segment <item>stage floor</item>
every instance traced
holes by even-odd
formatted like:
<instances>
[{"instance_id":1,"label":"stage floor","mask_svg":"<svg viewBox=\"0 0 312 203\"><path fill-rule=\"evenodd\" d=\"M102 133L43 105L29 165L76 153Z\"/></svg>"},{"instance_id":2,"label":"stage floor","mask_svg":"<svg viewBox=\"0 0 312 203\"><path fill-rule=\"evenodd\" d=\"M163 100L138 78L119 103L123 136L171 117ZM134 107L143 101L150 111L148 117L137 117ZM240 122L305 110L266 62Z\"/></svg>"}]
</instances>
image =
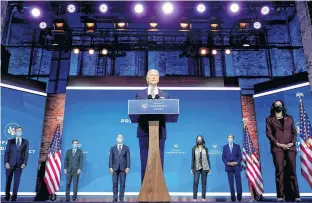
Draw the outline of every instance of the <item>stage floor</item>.
<instances>
[{"instance_id":1,"label":"stage floor","mask_svg":"<svg viewBox=\"0 0 312 203\"><path fill-rule=\"evenodd\" d=\"M106 197L100 196L79 196L75 202L89 202L87 203L94 202L112 202L113 198L112 196L104 196ZM204 201L200 198L198 198L196 202L227 202L231 202L230 198L218 197L209 197ZM174 202L183 202L183 203L187 202L194 203L193 199L189 196L185 197L181 196L173 196L175 197L171 197L173 203ZM19 196L18 201L19 202L32 202L34 201L34 197L30 196ZM124 202L136 202L136 196L126 196ZM271 203L276 201L276 198L264 198L264 199L263 203L269 202ZM62 196L58 196L55 202L64 202L66 197ZM303 197L301 202L312 202L312 197ZM251 198L249 197L244 197L242 201L243 202L250 202ZM1 201L4 201L4 196L1 195ZM40 201L35 201L38 202Z\"/></svg>"}]
</instances>

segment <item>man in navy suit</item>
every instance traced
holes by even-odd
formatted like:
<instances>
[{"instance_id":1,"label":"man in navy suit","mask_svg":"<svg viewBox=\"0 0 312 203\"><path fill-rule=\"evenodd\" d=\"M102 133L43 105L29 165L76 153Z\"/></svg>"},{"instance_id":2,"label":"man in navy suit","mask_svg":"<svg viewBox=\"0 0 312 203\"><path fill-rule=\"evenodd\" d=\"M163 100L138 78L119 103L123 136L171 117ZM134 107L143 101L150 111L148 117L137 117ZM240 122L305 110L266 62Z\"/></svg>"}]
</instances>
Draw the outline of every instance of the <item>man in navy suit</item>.
<instances>
[{"instance_id":1,"label":"man in navy suit","mask_svg":"<svg viewBox=\"0 0 312 203\"><path fill-rule=\"evenodd\" d=\"M109 158L109 169L112 176L113 186L113 202L117 202L118 192L118 179L120 179L120 184L119 199L122 203L124 201L124 197L125 187L126 176L128 173L130 169L130 152L129 147L123 144L123 135L119 134L117 137L117 145L115 145L111 148Z\"/></svg>"},{"instance_id":2,"label":"man in navy suit","mask_svg":"<svg viewBox=\"0 0 312 203\"><path fill-rule=\"evenodd\" d=\"M8 201L10 200L10 192L11 184L13 176L14 174L14 181L13 190L12 201L16 201L17 199L17 194L19 186L21 175L24 168L26 167L28 159L29 151L29 143L26 139L22 138L23 133L23 129L21 127L17 127L15 130L16 134L16 138L8 140L6 147L5 153L4 160L6 171L6 181L5 196L5 200Z\"/></svg>"},{"instance_id":3,"label":"man in navy suit","mask_svg":"<svg viewBox=\"0 0 312 203\"><path fill-rule=\"evenodd\" d=\"M141 115L139 119L137 130L137 136L139 139L140 150L141 166L141 184L143 181L147 163L148 150L149 146L149 121L154 120L159 121L159 147L161 159L162 169L164 165L164 152L166 137L166 124L164 118L161 116L154 115L152 116L145 115ZM160 90L157 86L159 82L159 73L156 69L152 69L147 72L146 80L148 84L148 88L138 91L136 95L136 99L140 100L151 99L169 99L168 94Z\"/></svg>"},{"instance_id":4,"label":"man in navy suit","mask_svg":"<svg viewBox=\"0 0 312 203\"><path fill-rule=\"evenodd\" d=\"M231 133L228 136L228 144L223 147L222 159L225 165L225 170L227 173L230 188L231 194L231 201L234 202L236 201L234 186L234 176L235 178L237 193L237 200L240 201L242 200L242 189L241 178L241 174L242 166L241 168L242 155L240 147L240 145L234 143L234 137Z\"/></svg>"}]
</instances>

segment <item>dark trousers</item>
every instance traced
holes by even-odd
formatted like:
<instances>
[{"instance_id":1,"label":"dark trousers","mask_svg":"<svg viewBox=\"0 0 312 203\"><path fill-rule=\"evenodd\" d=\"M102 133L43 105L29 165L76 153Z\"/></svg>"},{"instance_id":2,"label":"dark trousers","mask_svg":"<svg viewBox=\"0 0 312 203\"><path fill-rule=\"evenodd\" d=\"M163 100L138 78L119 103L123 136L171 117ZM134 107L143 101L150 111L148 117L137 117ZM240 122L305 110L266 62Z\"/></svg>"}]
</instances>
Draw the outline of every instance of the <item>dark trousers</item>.
<instances>
[{"instance_id":1,"label":"dark trousers","mask_svg":"<svg viewBox=\"0 0 312 203\"><path fill-rule=\"evenodd\" d=\"M149 137L147 136L145 137L139 137L140 152L141 164L141 183L143 183L144 176L146 168L148 155L149 141ZM164 163L164 151L166 138L161 138L159 141L159 145L160 155L162 167L163 169Z\"/></svg>"},{"instance_id":2,"label":"dark trousers","mask_svg":"<svg viewBox=\"0 0 312 203\"><path fill-rule=\"evenodd\" d=\"M241 172L240 170L236 170L234 171L227 172L228 180L230 188L231 195L231 199L232 201L236 201L235 191L234 186L234 179L235 177L235 181L237 193L237 198L240 202L242 198L242 189L241 176Z\"/></svg>"},{"instance_id":3,"label":"dark trousers","mask_svg":"<svg viewBox=\"0 0 312 203\"><path fill-rule=\"evenodd\" d=\"M70 188L72 180L73 178L73 199L76 199L77 198L78 186L79 178L79 174L75 173L67 173L66 176L66 199L69 199L70 197Z\"/></svg>"},{"instance_id":4,"label":"dark trousers","mask_svg":"<svg viewBox=\"0 0 312 203\"><path fill-rule=\"evenodd\" d=\"M273 152L272 154L275 167L276 184L277 198L284 198L284 183L289 184L290 184L291 190L295 197L298 198L300 197L298 184L297 180L296 169L296 153L295 151L285 150L287 151ZM285 169L287 169L288 176L288 180L284 180L285 174Z\"/></svg>"},{"instance_id":5,"label":"dark trousers","mask_svg":"<svg viewBox=\"0 0 312 203\"><path fill-rule=\"evenodd\" d=\"M14 166L9 169L6 169L6 184L5 193L6 197L4 198L9 199L10 197L10 191L13 175L14 175L13 193L12 200L13 198L13 200L17 198L17 194L19 186L21 176L23 168L22 170L21 167Z\"/></svg>"},{"instance_id":6,"label":"dark trousers","mask_svg":"<svg viewBox=\"0 0 312 203\"><path fill-rule=\"evenodd\" d=\"M208 171L205 171L201 169L199 170L194 170L193 175L194 175L193 190L193 199L197 199L197 197L199 181L200 176L201 176L202 192L202 198L205 199L206 197L207 178Z\"/></svg>"},{"instance_id":7,"label":"dark trousers","mask_svg":"<svg viewBox=\"0 0 312 203\"><path fill-rule=\"evenodd\" d=\"M123 201L124 197L125 187L126 176L126 172L124 171L116 170L118 171L114 171L112 178L113 184L113 197L114 201L117 201L118 193L118 179L120 183L119 200L122 201Z\"/></svg>"}]
</instances>

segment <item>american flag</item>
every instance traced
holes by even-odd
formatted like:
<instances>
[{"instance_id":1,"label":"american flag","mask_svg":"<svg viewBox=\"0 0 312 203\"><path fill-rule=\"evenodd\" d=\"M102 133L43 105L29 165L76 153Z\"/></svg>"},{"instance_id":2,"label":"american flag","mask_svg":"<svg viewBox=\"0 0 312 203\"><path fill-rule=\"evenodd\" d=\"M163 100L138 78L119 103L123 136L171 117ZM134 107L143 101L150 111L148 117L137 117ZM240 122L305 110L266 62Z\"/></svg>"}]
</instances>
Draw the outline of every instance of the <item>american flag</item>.
<instances>
[{"instance_id":1,"label":"american flag","mask_svg":"<svg viewBox=\"0 0 312 203\"><path fill-rule=\"evenodd\" d=\"M301 98L300 99L300 151L301 169L301 173L302 175L306 180L312 189L312 135L311 124L309 120L308 116L304 108L303 102Z\"/></svg>"},{"instance_id":2,"label":"american flag","mask_svg":"<svg viewBox=\"0 0 312 203\"><path fill-rule=\"evenodd\" d=\"M255 149L250 136L247 126L244 129L243 153L243 168L246 172L246 176L250 185L254 190L258 196L262 195L264 191L263 186L262 174L261 173L260 165L259 161L255 152Z\"/></svg>"},{"instance_id":3,"label":"american flag","mask_svg":"<svg viewBox=\"0 0 312 203\"><path fill-rule=\"evenodd\" d=\"M46 164L44 180L47 186L50 195L55 194L55 192L59 190L60 186L60 182L61 164L61 143L62 145L60 130L60 124L58 124L54 133L52 142L50 146L50 150Z\"/></svg>"}]
</instances>

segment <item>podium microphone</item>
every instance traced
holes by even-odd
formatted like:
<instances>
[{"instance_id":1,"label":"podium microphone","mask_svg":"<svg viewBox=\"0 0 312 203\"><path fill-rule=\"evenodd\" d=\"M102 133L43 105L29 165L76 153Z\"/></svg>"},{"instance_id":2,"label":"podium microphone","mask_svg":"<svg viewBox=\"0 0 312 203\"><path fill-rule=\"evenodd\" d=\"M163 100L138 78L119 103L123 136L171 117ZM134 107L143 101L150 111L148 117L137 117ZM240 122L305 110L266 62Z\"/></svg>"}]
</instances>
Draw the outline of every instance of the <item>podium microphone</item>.
<instances>
[{"instance_id":1,"label":"podium microphone","mask_svg":"<svg viewBox=\"0 0 312 203\"><path fill-rule=\"evenodd\" d=\"M148 99L153 99L151 94L149 94L148 97Z\"/></svg>"},{"instance_id":2,"label":"podium microphone","mask_svg":"<svg viewBox=\"0 0 312 203\"><path fill-rule=\"evenodd\" d=\"M155 96L155 99L159 99L160 97L157 93Z\"/></svg>"}]
</instances>

